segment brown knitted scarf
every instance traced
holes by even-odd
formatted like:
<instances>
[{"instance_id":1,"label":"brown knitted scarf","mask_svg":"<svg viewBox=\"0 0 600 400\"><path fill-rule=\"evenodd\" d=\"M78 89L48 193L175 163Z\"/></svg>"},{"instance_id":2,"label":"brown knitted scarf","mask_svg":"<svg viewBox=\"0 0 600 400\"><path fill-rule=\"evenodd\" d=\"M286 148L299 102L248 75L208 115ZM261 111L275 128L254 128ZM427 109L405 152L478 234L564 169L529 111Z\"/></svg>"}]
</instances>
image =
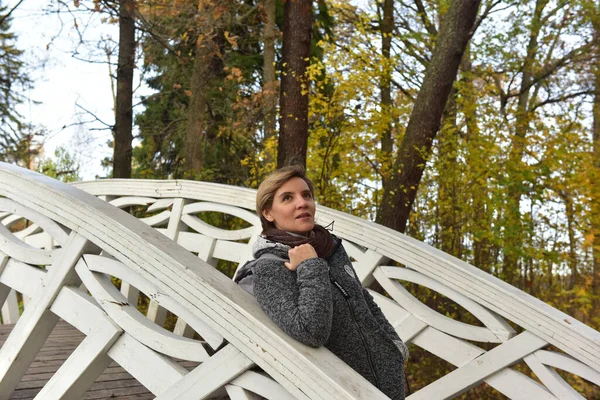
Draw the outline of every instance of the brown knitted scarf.
<instances>
[{"instance_id":1,"label":"brown knitted scarf","mask_svg":"<svg viewBox=\"0 0 600 400\"><path fill-rule=\"evenodd\" d=\"M293 235L284 230L274 229L269 229L263 233L267 239L287 245L293 248L302 244L311 244L320 258L327 259L330 257L334 249L334 242L333 237L330 232L323 227L315 224L314 228L307 237L301 236Z\"/></svg>"}]
</instances>

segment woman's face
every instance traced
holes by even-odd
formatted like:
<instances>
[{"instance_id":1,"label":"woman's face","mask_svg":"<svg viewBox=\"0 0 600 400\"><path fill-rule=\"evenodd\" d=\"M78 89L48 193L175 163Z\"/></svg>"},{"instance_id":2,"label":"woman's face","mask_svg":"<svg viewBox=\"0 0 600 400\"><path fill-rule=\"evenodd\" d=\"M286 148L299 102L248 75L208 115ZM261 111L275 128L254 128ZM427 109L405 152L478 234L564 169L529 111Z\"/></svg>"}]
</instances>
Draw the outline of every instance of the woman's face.
<instances>
[{"instance_id":1,"label":"woman's face","mask_svg":"<svg viewBox=\"0 0 600 400\"><path fill-rule=\"evenodd\" d=\"M294 177L285 182L275 193L272 206L270 209L263 210L262 215L269 221L275 223L275 228L298 234L303 234L312 230L314 226L315 203L307 183L303 179L298 177Z\"/></svg>"}]
</instances>

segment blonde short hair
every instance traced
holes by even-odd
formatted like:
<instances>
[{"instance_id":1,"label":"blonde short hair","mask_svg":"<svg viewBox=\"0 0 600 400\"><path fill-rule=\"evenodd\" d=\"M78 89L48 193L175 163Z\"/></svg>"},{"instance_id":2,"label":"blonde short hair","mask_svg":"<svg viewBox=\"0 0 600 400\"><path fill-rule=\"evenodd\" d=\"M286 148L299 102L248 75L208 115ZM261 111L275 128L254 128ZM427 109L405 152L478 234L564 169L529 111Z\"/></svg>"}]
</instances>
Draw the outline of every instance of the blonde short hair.
<instances>
[{"instance_id":1,"label":"blonde short hair","mask_svg":"<svg viewBox=\"0 0 600 400\"><path fill-rule=\"evenodd\" d=\"M305 170L302 165L291 165L276 170L267 176L260 185L257 192L256 203L256 211L261 221L263 232L269 229L275 228L274 223L270 222L263 216L262 212L272 207L275 194L279 188L285 184L289 180L296 177L303 179L307 184L312 196L314 197L314 186L311 180L306 177Z\"/></svg>"}]
</instances>

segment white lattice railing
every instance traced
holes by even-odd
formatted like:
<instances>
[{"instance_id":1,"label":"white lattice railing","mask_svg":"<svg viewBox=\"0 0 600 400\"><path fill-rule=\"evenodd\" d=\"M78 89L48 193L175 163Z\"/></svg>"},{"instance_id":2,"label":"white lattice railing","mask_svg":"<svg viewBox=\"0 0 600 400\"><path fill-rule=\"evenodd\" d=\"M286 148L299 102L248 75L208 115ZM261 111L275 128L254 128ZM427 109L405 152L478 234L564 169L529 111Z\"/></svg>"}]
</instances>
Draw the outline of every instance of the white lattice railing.
<instances>
[{"instance_id":1,"label":"white lattice railing","mask_svg":"<svg viewBox=\"0 0 600 400\"><path fill-rule=\"evenodd\" d=\"M0 302L6 323L19 319L15 290L23 295L25 310L0 353L0 399L9 396L60 316L88 336L39 394L41 399L78 398L114 359L160 399L197 398L228 395L233 399L246 399L258 394L267 398L370 399L386 397L324 349L310 349L283 335L265 316L252 298L212 267L221 259L240 264L251 257L251 244L260 231L259 220L253 212L256 192L248 189L208 183L184 181L114 180L78 183L75 188L4 163L0 168L0 241ZM334 233L342 238L360 279L367 286L376 279L393 299L372 293L404 341L420 347L456 366L455 370L411 395L410 399L450 399L484 382L513 399L573 399L582 397L555 372L563 369L600 387L600 334L582 323L478 269L422 243L378 225L320 206L317 221L325 225L335 220ZM474 326L442 316L413 297L398 281L425 286L455 301L477 318L483 326ZM197 216L205 212L220 212L246 221L247 227L229 231L207 224ZM135 308L140 291L151 299L146 317ZM161 328L168 311L179 317L173 333ZM131 206L146 210L139 220L117 209ZM174 359L192 360L201 364L188 374ZM519 363L526 364L542 384L511 367ZM497 343L490 352L472 343ZM110 276L123 280L119 291L111 282ZM518 336L506 320L524 329ZM404 267L387 266L389 260L399 261ZM106 200L109 205L78 188ZM562 352L547 350L552 345ZM25 229L23 219L31 223Z\"/></svg>"}]
</instances>

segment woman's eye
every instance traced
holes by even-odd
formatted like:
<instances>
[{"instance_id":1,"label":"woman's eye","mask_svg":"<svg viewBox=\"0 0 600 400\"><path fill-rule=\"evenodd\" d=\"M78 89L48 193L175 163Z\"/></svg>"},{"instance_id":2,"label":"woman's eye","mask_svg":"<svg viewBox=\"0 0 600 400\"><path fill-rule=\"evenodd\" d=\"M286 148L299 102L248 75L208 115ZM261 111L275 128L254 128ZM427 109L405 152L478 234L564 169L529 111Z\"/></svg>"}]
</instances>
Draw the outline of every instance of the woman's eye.
<instances>
[{"instance_id":1,"label":"woman's eye","mask_svg":"<svg viewBox=\"0 0 600 400\"><path fill-rule=\"evenodd\" d=\"M312 199L312 195L309 193L305 193L304 196L305 199Z\"/></svg>"},{"instance_id":2,"label":"woman's eye","mask_svg":"<svg viewBox=\"0 0 600 400\"><path fill-rule=\"evenodd\" d=\"M292 197L288 195L287 195L283 197L283 201L287 201L291 199Z\"/></svg>"}]
</instances>

